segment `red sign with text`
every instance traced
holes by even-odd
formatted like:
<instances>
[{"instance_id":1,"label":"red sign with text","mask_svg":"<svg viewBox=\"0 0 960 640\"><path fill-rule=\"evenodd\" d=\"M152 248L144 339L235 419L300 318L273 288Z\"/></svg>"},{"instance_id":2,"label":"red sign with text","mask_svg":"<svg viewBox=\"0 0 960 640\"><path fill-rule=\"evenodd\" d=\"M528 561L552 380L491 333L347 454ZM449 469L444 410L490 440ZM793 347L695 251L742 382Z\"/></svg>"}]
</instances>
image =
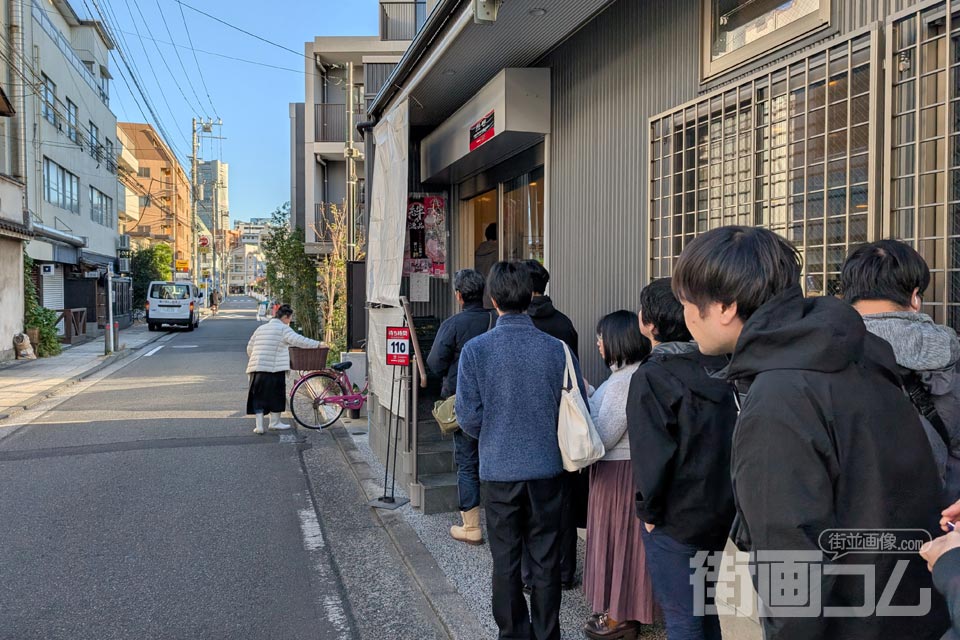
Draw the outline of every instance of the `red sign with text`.
<instances>
[{"instance_id":1,"label":"red sign with text","mask_svg":"<svg viewBox=\"0 0 960 640\"><path fill-rule=\"evenodd\" d=\"M387 336L386 363L389 366L408 366L410 363L410 331L409 327L387 327Z\"/></svg>"},{"instance_id":2,"label":"red sign with text","mask_svg":"<svg viewBox=\"0 0 960 640\"><path fill-rule=\"evenodd\" d=\"M487 142L495 136L495 111L491 111L469 128L469 148L472 152Z\"/></svg>"}]
</instances>

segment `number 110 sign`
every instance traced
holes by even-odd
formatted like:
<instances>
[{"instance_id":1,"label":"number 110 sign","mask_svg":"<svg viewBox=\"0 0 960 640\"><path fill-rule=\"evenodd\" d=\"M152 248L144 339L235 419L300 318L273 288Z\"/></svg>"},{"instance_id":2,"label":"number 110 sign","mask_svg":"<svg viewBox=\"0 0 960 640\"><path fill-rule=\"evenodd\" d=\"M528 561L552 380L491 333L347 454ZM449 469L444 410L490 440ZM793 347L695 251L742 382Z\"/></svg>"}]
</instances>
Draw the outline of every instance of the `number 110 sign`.
<instances>
[{"instance_id":1,"label":"number 110 sign","mask_svg":"<svg viewBox=\"0 0 960 640\"><path fill-rule=\"evenodd\" d=\"M409 327L387 327L387 337L386 364L389 366L408 366L410 363L410 331Z\"/></svg>"}]
</instances>

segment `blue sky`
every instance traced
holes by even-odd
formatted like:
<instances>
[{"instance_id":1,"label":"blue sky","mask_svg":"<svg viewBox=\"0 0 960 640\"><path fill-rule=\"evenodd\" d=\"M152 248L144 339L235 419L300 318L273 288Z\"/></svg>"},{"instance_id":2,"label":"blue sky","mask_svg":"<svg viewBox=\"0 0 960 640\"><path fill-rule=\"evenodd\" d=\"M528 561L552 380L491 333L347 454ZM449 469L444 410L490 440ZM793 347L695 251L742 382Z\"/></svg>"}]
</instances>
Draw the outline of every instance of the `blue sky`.
<instances>
[{"instance_id":1,"label":"blue sky","mask_svg":"<svg viewBox=\"0 0 960 640\"><path fill-rule=\"evenodd\" d=\"M80 15L99 6L107 15L121 47L141 79L141 83L184 166L189 171L191 117L218 116L223 119L223 141L204 143L200 153L206 160L221 157L229 166L231 220L264 216L289 199L289 103L304 101L304 58L252 38L183 6L183 10L202 73L202 80L176 0L100 0L96 3L70 0ZM321 35L372 35L378 33L378 0L276 0L267 3L250 0L183 0L187 4L297 52L303 52L303 43ZM119 57L112 59L111 105L119 121L144 121L140 105L124 82ZM183 80L183 73L160 13L161 8L188 75L189 83ZM226 59L202 51L218 53L295 71L282 70ZM152 115L144 108L150 122L154 124ZM168 68L177 76L179 89Z\"/></svg>"}]
</instances>

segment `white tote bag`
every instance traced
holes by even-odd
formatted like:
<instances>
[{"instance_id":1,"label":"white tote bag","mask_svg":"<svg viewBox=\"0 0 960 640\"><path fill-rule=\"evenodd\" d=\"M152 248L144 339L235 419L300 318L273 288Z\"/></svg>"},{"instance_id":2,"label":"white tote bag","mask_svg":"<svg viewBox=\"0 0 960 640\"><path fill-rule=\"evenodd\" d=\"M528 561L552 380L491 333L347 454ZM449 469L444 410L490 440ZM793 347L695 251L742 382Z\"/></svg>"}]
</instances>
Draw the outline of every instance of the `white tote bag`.
<instances>
[{"instance_id":1,"label":"white tote bag","mask_svg":"<svg viewBox=\"0 0 960 640\"><path fill-rule=\"evenodd\" d=\"M564 469L568 471L577 471L588 466L605 456L605 448L592 420L590 412L581 394L570 350L563 342L566 359L566 366L559 410L558 429L558 440L563 462Z\"/></svg>"}]
</instances>

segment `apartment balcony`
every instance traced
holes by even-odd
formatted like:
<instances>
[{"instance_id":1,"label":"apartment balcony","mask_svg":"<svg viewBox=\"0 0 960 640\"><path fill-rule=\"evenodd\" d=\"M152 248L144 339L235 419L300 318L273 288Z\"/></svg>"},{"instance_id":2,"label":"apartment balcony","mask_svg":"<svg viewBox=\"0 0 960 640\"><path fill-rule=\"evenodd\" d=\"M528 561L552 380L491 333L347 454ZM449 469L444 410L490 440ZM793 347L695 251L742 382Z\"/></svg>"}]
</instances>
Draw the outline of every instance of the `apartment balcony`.
<instances>
[{"instance_id":1,"label":"apartment balcony","mask_svg":"<svg viewBox=\"0 0 960 640\"><path fill-rule=\"evenodd\" d=\"M426 20L427 13L425 0L415 2L380 2L380 35L382 41L408 41L413 39Z\"/></svg>"},{"instance_id":2,"label":"apartment balcony","mask_svg":"<svg viewBox=\"0 0 960 640\"><path fill-rule=\"evenodd\" d=\"M347 115L347 106L343 104L316 104L315 109L315 142L335 142L346 143ZM356 143L362 142L362 138L355 128L356 124L366 120L366 113L362 106L358 104L355 108L353 138Z\"/></svg>"}]
</instances>

